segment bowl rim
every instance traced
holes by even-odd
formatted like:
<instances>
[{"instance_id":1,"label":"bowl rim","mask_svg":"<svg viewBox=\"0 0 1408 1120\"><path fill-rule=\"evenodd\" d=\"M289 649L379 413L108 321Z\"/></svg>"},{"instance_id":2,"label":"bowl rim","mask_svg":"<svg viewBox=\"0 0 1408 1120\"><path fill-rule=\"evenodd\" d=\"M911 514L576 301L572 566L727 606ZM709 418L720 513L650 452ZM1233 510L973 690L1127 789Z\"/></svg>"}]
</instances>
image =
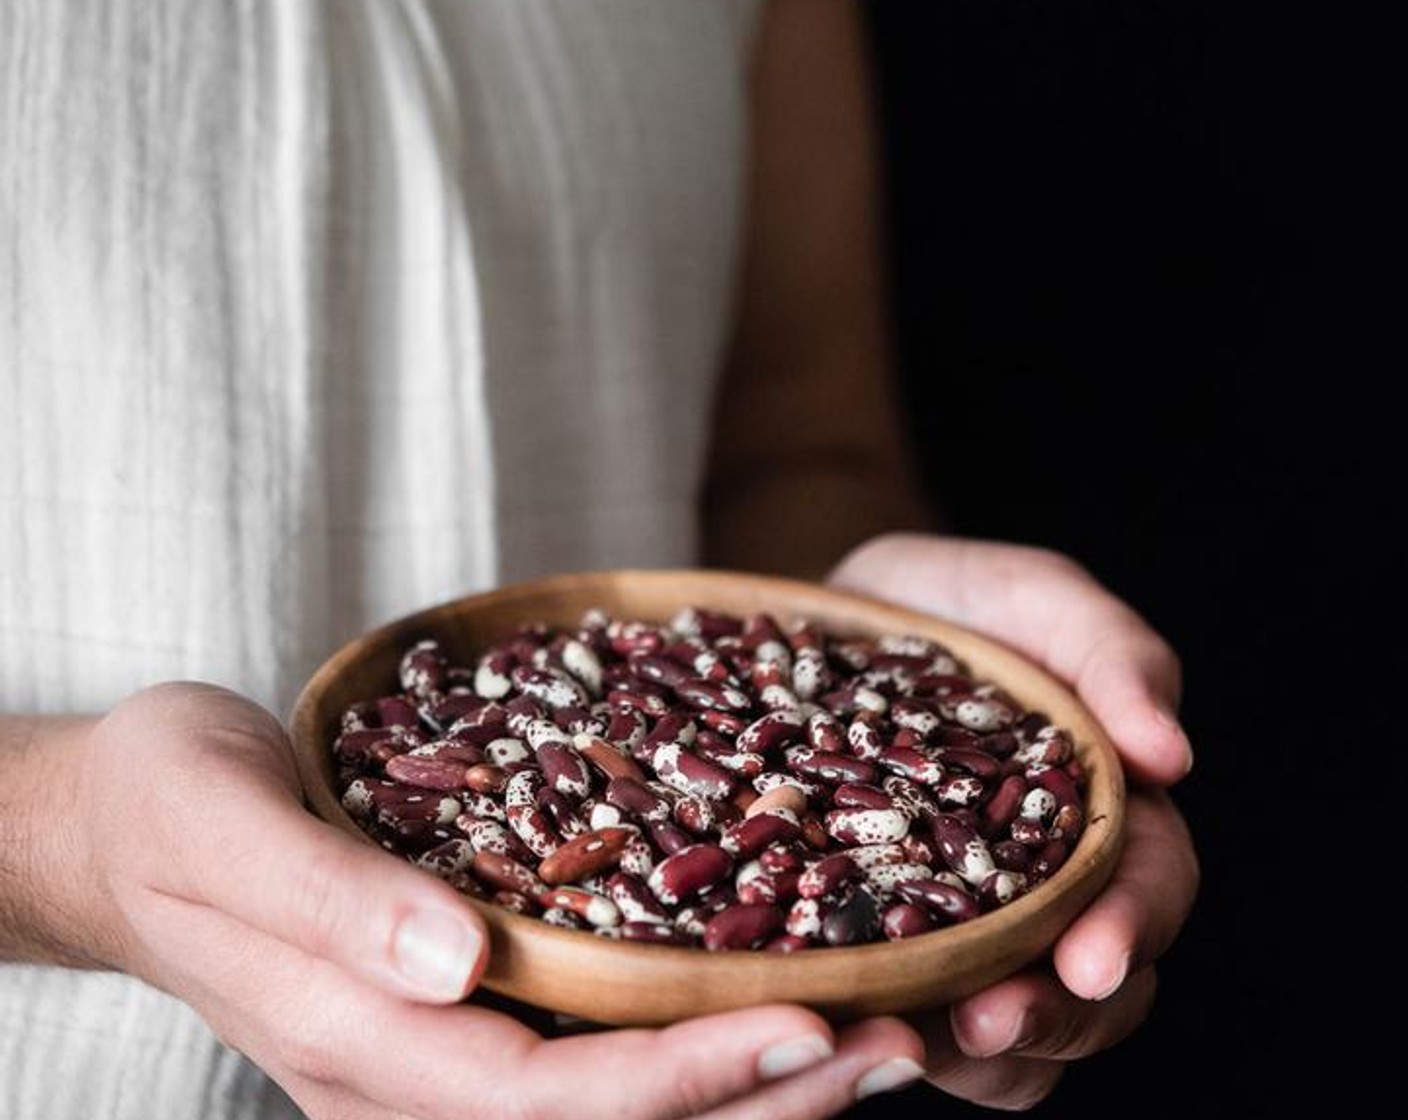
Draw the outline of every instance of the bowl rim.
<instances>
[{"instance_id":1,"label":"bowl rim","mask_svg":"<svg viewBox=\"0 0 1408 1120\"><path fill-rule=\"evenodd\" d=\"M1011 672L973 672L1004 687L1020 677L1019 702L1036 687L1062 702L1064 719L1054 721L1072 731L1086 776L1084 829L1063 865L1029 893L967 921L904 940L818 948L794 953L710 952L697 947L628 942L556 927L477 898L462 897L487 920L492 956L480 984L508 998L528 998L514 972L542 968L554 973L569 956L578 968L618 976L638 970L645 976L686 975L705 985L755 983L770 998L803 1002L837 1017L902 1009L910 1003L901 995L871 999L845 986L844 976L860 968L903 961L921 990L926 973L943 973L944 964L991 956L994 938L1018 928L1029 928L1029 937L1048 945L1107 883L1124 843L1126 782L1113 741L1073 689L1013 646L953 621L864 593L791 577L713 568L621 568L555 574L445 599L377 625L339 646L309 677L296 698L288 724L299 774L310 809L319 817L365 843L383 850L348 814L335 791L329 726L318 717L322 699L348 669L376 649L404 650L415 634L442 630L446 618L496 606L522 612L528 604L559 594L628 586L655 590L707 584L776 604L775 613L795 617L809 614L807 602L865 616L857 632L906 631L928 635L950 646L965 665L1002 666ZM932 990L946 999L970 994L1040 956L1027 945ZM673 1021L675 1015L633 1017L629 1010L566 998L556 1003L534 988L529 1002L569 1015L583 1015L619 1025ZM678 595L679 607L701 597ZM517 615L518 622L530 622L531 612Z\"/></svg>"}]
</instances>

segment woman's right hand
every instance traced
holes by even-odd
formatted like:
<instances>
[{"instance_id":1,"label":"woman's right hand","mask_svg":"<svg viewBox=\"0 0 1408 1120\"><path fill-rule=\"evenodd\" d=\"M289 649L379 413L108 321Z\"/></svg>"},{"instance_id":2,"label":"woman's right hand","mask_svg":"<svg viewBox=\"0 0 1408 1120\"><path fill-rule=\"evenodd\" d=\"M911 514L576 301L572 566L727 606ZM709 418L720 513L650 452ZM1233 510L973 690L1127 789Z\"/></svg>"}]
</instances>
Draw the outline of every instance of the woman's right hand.
<instances>
[{"instance_id":1,"label":"woman's right hand","mask_svg":"<svg viewBox=\"0 0 1408 1120\"><path fill-rule=\"evenodd\" d=\"M286 734L274 715L233 692L202 684L172 683L137 693L92 725L82 744L79 787L82 826L71 840L70 865L88 869L69 905L93 931L88 951L105 965L127 971L191 1004L226 1043L258 1063L315 1120L455 1117L708 1118L809 1118L836 1115L861 1095L896 1087L921 1075L923 1044L911 1028L895 1018L869 1020L837 1032L809 1009L776 1005L699 1018L663 1029L602 1030L547 1040L513 1016L467 1002L487 959L485 925L469 904L444 882L322 823L306 810Z\"/></svg>"}]
</instances>

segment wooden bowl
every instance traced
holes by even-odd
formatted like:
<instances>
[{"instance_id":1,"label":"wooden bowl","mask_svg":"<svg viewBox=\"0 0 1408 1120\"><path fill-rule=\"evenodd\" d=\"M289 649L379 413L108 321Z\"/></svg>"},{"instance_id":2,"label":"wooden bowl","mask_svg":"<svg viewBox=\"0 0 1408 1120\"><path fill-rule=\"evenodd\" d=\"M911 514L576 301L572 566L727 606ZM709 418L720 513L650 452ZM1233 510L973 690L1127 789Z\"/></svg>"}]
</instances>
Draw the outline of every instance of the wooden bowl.
<instances>
[{"instance_id":1,"label":"wooden bowl","mask_svg":"<svg viewBox=\"0 0 1408 1120\"><path fill-rule=\"evenodd\" d=\"M824 586L774 577L706 570L617 570L550 577L435 605L365 634L334 653L305 684L292 713L291 732L300 773L313 812L355 838L374 844L340 805L330 748L342 710L350 703L395 691L399 656L415 641L433 637L462 665L524 622L573 625L593 606L618 617L664 622L688 604L741 614L765 609L784 621L805 616L832 633L926 635L946 645L978 677L998 684L1029 709L1039 710L1072 733L1089 781L1084 796L1088 824L1064 866L1029 893L980 917L910 939L792 953L728 952L617 941L558 927L468 898L489 924L492 954L482 984L491 992L546 1010L603 1025L657 1025L741 1006L777 1001L805 1004L837 1022L946 1004L980 990L1041 957L1108 880L1123 845L1125 813L1124 777L1111 741L1087 709L1064 685L1012 649L951 622Z\"/></svg>"}]
</instances>

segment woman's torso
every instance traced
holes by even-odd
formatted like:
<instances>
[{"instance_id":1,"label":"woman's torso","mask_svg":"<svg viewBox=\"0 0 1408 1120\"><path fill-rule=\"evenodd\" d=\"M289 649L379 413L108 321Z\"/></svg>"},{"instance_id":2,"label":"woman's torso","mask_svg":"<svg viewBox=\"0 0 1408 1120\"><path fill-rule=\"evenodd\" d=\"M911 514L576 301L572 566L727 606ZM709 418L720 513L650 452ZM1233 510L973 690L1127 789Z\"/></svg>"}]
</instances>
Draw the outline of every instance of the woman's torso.
<instances>
[{"instance_id":1,"label":"woman's torso","mask_svg":"<svg viewBox=\"0 0 1408 1120\"><path fill-rule=\"evenodd\" d=\"M371 625L427 603L546 571L691 562L711 391L725 346L739 235L752 5L650 0L209 2L123 0L99 6L29 0L0 7L0 613L0 711L99 711L135 688L176 676L226 683L284 714L307 673L340 642ZM0 1112L9 1120L70 1117L241 1117L278 1113L278 1096L175 1001L125 978L0 966Z\"/></svg>"}]
</instances>

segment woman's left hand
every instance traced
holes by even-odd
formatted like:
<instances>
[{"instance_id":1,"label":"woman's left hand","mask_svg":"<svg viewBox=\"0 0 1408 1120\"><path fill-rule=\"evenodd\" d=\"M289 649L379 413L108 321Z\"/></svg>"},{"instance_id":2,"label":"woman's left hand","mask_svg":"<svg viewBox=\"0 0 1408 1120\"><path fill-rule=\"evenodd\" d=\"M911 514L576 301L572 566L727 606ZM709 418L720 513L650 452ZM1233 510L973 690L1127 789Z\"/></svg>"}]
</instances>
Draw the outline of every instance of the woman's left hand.
<instances>
[{"instance_id":1,"label":"woman's left hand","mask_svg":"<svg viewBox=\"0 0 1408 1120\"><path fill-rule=\"evenodd\" d=\"M828 583L939 616L1006 642L1070 684L1107 731L1120 752L1128 776L1127 837L1124 851L1107 887L1063 933L1046 962L1010 977L949 1008L916 1018L926 1043L929 1082L963 1100L1001 1109L1029 1108L1051 1094L1067 1064L1118 1043L1137 1029L1151 1012L1156 988L1155 962L1175 941L1192 908L1201 881L1198 860L1186 823L1167 792L1192 766L1192 750L1176 716L1181 684L1180 662L1167 643L1136 613L1072 560L1054 552L1011 544L919 534L892 534L873 539L849 553L828 575Z\"/></svg>"}]
</instances>

